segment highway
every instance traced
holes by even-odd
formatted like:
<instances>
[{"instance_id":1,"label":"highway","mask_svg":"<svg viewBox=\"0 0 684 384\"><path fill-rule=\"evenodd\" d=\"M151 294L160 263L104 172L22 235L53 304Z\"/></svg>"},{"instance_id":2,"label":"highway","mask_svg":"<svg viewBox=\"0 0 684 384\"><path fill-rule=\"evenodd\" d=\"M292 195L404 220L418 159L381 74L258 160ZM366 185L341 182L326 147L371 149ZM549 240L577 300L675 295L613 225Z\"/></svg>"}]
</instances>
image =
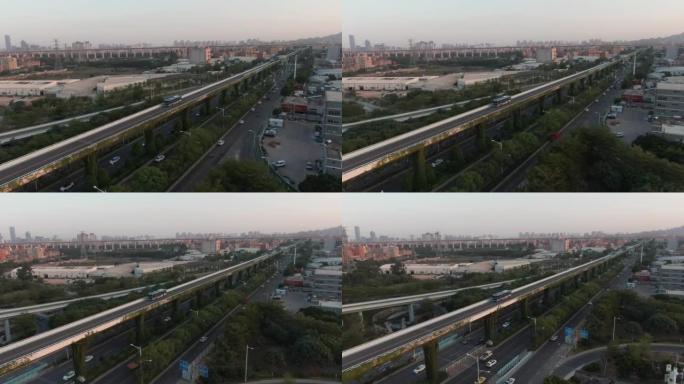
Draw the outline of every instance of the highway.
<instances>
[{"instance_id":1,"label":"highway","mask_svg":"<svg viewBox=\"0 0 684 384\"><path fill-rule=\"evenodd\" d=\"M615 62L605 62L594 67L531 89L512 96L512 102L498 107L490 104L472 110L386 140L352 152L343 156L343 182L348 181L365 173L377 166L395 159L402 155L401 152L421 143L429 143L433 140L446 135L451 136L466 129L466 125L493 113L518 107L518 105L526 103L539 97L556 91L577 80L615 64Z\"/></svg>"},{"instance_id":2,"label":"highway","mask_svg":"<svg viewBox=\"0 0 684 384\"><path fill-rule=\"evenodd\" d=\"M371 361L378 357L398 351L404 351L412 349L436 337L444 336L453 330L469 322L474 322L517 302L522 299L541 292L546 288L610 260L622 254L625 250L620 250L600 258L515 289L509 298L497 303L490 300L484 300L479 302L394 333L343 351L342 358L342 371L350 370L366 362Z\"/></svg>"},{"instance_id":3,"label":"highway","mask_svg":"<svg viewBox=\"0 0 684 384\"><path fill-rule=\"evenodd\" d=\"M204 99L210 94L220 90L229 85L237 83L249 75L260 72L278 63L281 59L276 59L196 90L183 94L180 102L170 107L165 107L158 105L143 110L121 119L36 151L0 165L0 189L7 189L7 185L14 181L18 181L20 185L26 183L29 175L36 172L45 172L46 167L69 159L79 152L147 122L171 113L180 111Z\"/></svg>"},{"instance_id":4,"label":"highway","mask_svg":"<svg viewBox=\"0 0 684 384\"><path fill-rule=\"evenodd\" d=\"M238 272L263 262L287 250L293 246L289 246L251 260L207 275L171 288L167 290L167 295L160 299L153 301L146 299L139 299L71 323L8 345L0 348L0 374L5 373L58 351L94 333L101 332L134 317L138 314L154 309L207 284L211 284Z\"/></svg>"},{"instance_id":5,"label":"highway","mask_svg":"<svg viewBox=\"0 0 684 384\"><path fill-rule=\"evenodd\" d=\"M0 320L2 320L26 314L39 313L63 308L69 305L69 304L84 300L93 299L107 299L125 296L132 292L139 291L143 291L147 286L143 286L124 290L89 296L40 304L22 307L4 309L0 309Z\"/></svg>"},{"instance_id":6,"label":"highway","mask_svg":"<svg viewBox=\"0 0 684 384\"><path fill-rule=\"evenodd\" d=\"M426 300L437 300L449 297L459 292L472 289L487 289L496 288L515 281L516 280L507 280L505 281L475 286L466 287L455 289L408 296L390 298L356 303L344 304L342 310L342 314L347 314L379 309L416 303Z\"/></svg>"}]
</instances>

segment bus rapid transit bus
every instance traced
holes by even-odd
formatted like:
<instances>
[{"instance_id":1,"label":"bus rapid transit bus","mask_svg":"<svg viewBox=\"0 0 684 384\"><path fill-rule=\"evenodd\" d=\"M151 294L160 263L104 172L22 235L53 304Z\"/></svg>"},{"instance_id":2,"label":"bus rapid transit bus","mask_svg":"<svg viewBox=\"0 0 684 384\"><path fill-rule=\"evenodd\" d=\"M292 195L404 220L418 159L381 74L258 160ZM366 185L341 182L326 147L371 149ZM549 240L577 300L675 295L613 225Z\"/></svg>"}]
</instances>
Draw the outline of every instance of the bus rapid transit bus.
<instances>
[{"instance_id":1,"label":"bus rapid transit bus","mask_svg":"<svg viewBox=\"0 0 684 384\"><path fill-rule=\"evenodd\" d=\"M492 99L492 105L494 105L496 107L506 104L510 102L511 102L511 97L507 95L500 95Z\"/></svg>"},{"instance_id":2,"label":"bus rapid transit bus","mask_svg":"<svg viewBox=\"0 0 684 384\"><path fill-rule=\"evenodd\" d=\"M172 106L182 100L182 96L178 95L172 95L174 96L170 96L164 97L163 101L163 105L166 107Z\"/></svg>"},{"instance_id":3,"label":"bus rapid transit bus","mask_svg":"<svg viewBox=\"0 0 684 384\"><path fill-rule=\"evenodd\" d=\"M492 299L494 302L498 302L507 298L510 297L512 292L509 290L504 290L495 293L492 295Z\"/></svg>"},{"instance_id":4,"label":"bus rapid transit bus","mask_svg":"<svg viewBox=\"0 0 684 384\"><path fill-rule=\"evenodd\" d=\"M156 300L166 295L167 292L166 289L157 289L157 290L150 292L147 294L147 298L152 301L155 300Z\"/></svg>"}]
</instances>

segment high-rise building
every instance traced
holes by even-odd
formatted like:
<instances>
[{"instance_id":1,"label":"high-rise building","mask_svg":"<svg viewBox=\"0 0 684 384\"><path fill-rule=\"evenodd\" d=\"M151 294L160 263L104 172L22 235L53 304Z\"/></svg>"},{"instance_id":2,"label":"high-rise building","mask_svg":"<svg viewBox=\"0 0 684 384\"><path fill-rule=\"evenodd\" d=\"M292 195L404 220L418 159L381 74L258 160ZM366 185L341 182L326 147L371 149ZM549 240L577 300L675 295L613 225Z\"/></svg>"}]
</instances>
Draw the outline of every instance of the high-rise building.
<instances>
[{"instance_id":1,"label":"high-rise building","mask_svg":"<svg viewBox=\"0 0 684 384\"><path fill-rule=\"evenodd\" d=\"M32 239L32 237L30 231L26 231L25 236L25 240L27 241L31 241Z\"/></svg>"},{"instance_id":2,"label":"high-rise building","mask_svg":"<svg viewBox=\"0 0 684 384\"><path fill-rule=\"evenodd\" d=\"M542 63L551 63L555 61L557 57L557 49L554 47L550 48L538 48L536 52L536 58L537 62Z\"/></svg>"},{"instance_id":3,"label":"high-rise building","mask_svg":"<svg viewBox=\"0 0 684 384\"><path fill-rule=\"evenodd\" d=\"M370 41L369 40L365 40L365 46L366 50L371 50L372 46Z\"/></svg>"},{"instance_id":4,"label":"high-rise building","mask_svg":"<svg viewBox=\"0 0 684 384\"><path fill-rule=\"evenodd\" d=\"M360 242L361 240L360 228L359 226L355 226L354 228L355 236L355 240L356 242Z\"/></svg>"},{"instance_id":5,"label":"high-rise building","mask_svg":"<svg viewBox=\"0 0 684 384\"><path fill-rule=\"evenodd\" d=\"M354 51L356 48L355 38L354 35L349 35L349 42L351 51Z\"/></svg>"},{"instance_id":6,"label":"high-rise building","mask_svg":"<svg viewBox=\"0 0 684 384\"><path fill-rule=\"evenodd\" d=\"M12 51L11 39L10 35L5 35L5 43L6 49L8 52Z\"/></svg>"},{"instance_id":7,"label":"high-rise building","mask_svg":"<svg viewBox=\"0 0 684 384\"><path fill-rule=\"evenodd\" d=\"M684 100L684 84L664 82L658 82L656 89L656 97L655 114L658 116L663 117L684 116L684 103L681 102Z\"/></svg>"},{"instance_id":8,"label":"high-rise building","mask_svg":"<svg viewBox=\"0 0 684 384\"><path fill-rule=\"evenodd\" d=\"M16 233L14 225L9 227L10 238L10 242L12 243L16 243Z\"/></svg>"},{"instance_id":9,"label":"high-rise building","mask_svg":"<svg viewBox=\"0 0 684 384\"><path fill-rule=\"evenodd\" d=\"M376 241L377 239L376 233L374 231L370 231L370 237L371 241Z\"/></svg>"}]
</instances>

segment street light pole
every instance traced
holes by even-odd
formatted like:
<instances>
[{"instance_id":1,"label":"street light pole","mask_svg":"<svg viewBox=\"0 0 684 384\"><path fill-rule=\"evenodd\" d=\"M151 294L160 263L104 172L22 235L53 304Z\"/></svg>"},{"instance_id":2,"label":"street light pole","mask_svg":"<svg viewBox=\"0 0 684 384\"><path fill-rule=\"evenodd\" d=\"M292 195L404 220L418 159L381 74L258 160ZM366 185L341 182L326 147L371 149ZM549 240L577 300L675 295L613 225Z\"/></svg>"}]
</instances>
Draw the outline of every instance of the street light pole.
<instances>
[{"instance_id":1,"label":"street light pole","mask_svg":"<svg viewBox=\"0 0 684 384\"><path fill-rule=\"evenodd\" d=\"M139 369L140 369L138 377L139 377L139 383L142 384L143 382L143 366L142 353L142 348L141 346L137 346L133 344L131 344L129 345L137 349L139 354Z\"/></svg>"},{"instance_id":2,"label":"street light pole","mask_svg":"<svg viewBox=\"0 0 684 384\"><path fill-rule=\"evenodd\" d=\"M469 353L466 353L466 355L472 358L476 361L476 367L477 373L476 382L479 383L480 379L479 360L478 358L474 356Z\"/></svg>"},{"instance_id":3,"label":"street light pole","mask_svg":"<svg viewBox=\"0 0 684 384\"><path fill-rule=\"evenodd\" d=\"M616 320L619 319L619 316L614 316L613 319L612 339L613 342L615 339L615 338Z\"/></svg>"},{"instance_id":4,"label":"street light pole","mask_svg":"<svg viewBox=\"0 0 684 384\"><path fill-rule=\"evenodd\" d=\"M244 383L248 382L247 381L248 369L248 358L249 350L255 348L250 347L247 343L246 348L245 364L245 368Z\"/></svg>"}]
</instances>

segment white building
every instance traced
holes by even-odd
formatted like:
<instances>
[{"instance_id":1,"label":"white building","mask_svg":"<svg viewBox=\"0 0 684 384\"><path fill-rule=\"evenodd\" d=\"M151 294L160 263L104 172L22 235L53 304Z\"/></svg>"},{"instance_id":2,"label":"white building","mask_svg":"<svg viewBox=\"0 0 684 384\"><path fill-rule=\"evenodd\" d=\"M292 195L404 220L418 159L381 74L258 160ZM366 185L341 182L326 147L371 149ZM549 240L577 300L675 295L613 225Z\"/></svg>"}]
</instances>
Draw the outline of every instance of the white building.
<instances>
[{"instance_id":1,"label":"white building","mask_svg":"<svg viewBox=\"0 0 684 384\"><path fill-rule=\"evenodd\" d=\"M146 84L148 79L144 77L138 76L110 76L112 77L107 77L101 82L97 83L97 93L102 94L110 92L115 90L142 85Z\"/></svg>"},{"instance_id":2,"label":"white building","mask_svg":"<svg viewBox=\"0 0 684 384\"><path fill-rule=\"evenodd\" d=\"M419 81L419 77L347 77L342 80L343 87L345 90L364 91L405 91L409 89L409 87Z\"/></svg>"},{"instance_id":3,"label":"white building","mask_svg":"<svg viewBox=\"0 0 684 384\"><path fill-rule=\"evenodd\" d=\"M198 65L204 65L208 64L211 58L211 49L207 47L205 48L190 48L188 55L190 63Z\"/></svg>"},{"instance_id":4,"label":"white building","mask_svg":"<svg viewBox=\"0 0 684 384\"><path fill-rule=\"evenodd\" d=\"M13 80L6 80L4 81L0 81L0 96L42 96L48 94L50 90L58 87L59 85L57 81L51 80L21 80L17 81Z\"/></svg>"},{"instance_id":5,"label":"white building","mask_svg":"<svg viewBox=\"0 0 684 384\"><path fill-rule=\"evenodd\" d=\"M536 51L536 60L537 62L546 64L555 62L557 55L557 49L554 47L550 48L538 48Z\"/></svg>"}]
</instances>

